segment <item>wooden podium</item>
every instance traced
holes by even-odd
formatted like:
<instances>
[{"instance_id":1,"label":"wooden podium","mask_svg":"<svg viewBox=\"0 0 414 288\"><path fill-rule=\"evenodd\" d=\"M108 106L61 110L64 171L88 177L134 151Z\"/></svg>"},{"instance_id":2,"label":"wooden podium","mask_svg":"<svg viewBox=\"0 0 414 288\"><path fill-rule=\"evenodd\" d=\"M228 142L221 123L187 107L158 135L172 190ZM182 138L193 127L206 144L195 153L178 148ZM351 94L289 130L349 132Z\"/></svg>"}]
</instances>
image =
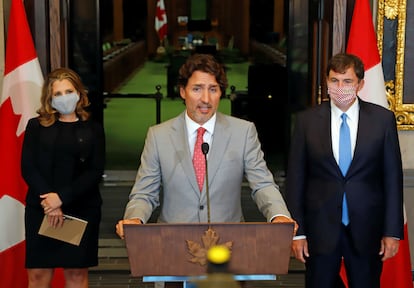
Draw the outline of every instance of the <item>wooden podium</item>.
<instances>
[{"instance_id":1,"label":"wooden podium","mask_svg":"<svg viewBox=\"0 0 414 288\"><path fill-rule=\"evenodd\" d=\"M268 223L247 222L243 223L214 223L164 224L124 225L125 238L132 276L172 276L181 278L205 275L207 266L202 263L208 248L216 244L230 246L231 252L230 271L236 275L266 275L287 274L289 264L293 234L293 223ZM259 279L256 280L267 280L268 278Z\"/></svg>"}]
</instances>

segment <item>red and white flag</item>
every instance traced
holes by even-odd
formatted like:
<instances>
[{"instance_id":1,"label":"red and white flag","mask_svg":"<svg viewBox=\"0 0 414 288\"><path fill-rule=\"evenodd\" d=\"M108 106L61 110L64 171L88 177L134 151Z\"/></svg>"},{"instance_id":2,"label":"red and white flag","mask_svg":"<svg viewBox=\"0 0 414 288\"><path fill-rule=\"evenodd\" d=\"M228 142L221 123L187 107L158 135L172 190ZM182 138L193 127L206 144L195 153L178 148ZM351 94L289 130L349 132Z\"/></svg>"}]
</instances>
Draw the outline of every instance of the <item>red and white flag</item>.
<instances>
[{"instance_id":1,"label":"red and white flag","mask_svg":"<svg viewBox=\"0 0 414 288\"><path fill-rule=\"evenodd\" d=\"M362 59L365 67L365 84L359 95L363 100L377 104L387 108L389 107L386 98L385 83L377 43L376 35L373 24L369 0L356 0L354 8L347 48L347 53L356 55ZM381 288L413 288L410 256L406 214L404 208L404 239L400 241L399 251L396 256L384 262L381 278ZM341 270L341 276L347 286L345 271L342 265Z\"/></svg>"},{"instance_id":2,"label":"red and white flag","mask_svg":"<svg viewBox=\"0 0 414 288\"><path fill-rule=\"evenodd\" d=\"M383 268L381 276L380 284L381 288L412 288L413 286L411 267L410 251L409 246L408 233L408 229L406 215L404 208L404 239L400 241L399 250L397 255L387 260L383 264ZM340 274L345 287L349 287L348 284L345 267L343 262L342 262Z\"/></svg>"},{"instance_id":3,"label":"red and white flag","mask_svg":"<svg viewBox=\"0 0 414 288\"><path fill-rule=\"evenodd\" d=\"M156 12L155 21L155 30L157 31L160 41L162 41L167 35L168 30L167 21L167 16L164 3L164 0L157 0Z\"/></svg>"},{"instance_id":4,"label":"red and white flag","mask_svg":"<svg viewBox=\"0 0 414 288\"><path fill-rule=\"evenodd\" d=\"M406 213L404 208L404 239L400 241L399 250L395 257L389 259L384 262L383 271L381 277L381 288L412 288L413 286L411 267L410 251L409 246L408 233L408 229Z\"/></svg>"},{"instance_id":5,"label":"red and white flag","mask_svg":"<svg viewBox=\"0 0 414 288\"><path fill-rule=\"evenodd\" d=\"M359 93L359 95L363 100L377 104L387 108L389 107L386 96L384 77L379 53L377 43L376 33L373 26L372 15L370 7L369 0L356 0L355 3L348 41L347 48L347 53L356 55L362 59L365 67L365 83L363 88Z\"/></svg>"},{"instance_id":6,"label":"red and white flag","mask_svg":"<svg viewBox=\"0 0 414 288\"><path fill-rule=\"evenodd\" d=\"M43 83L43 76L37 56L28 24L22 0L12 0L11 4L7 37L5 67L3 82L3 90L0 96L0 160L3 170L0 175L0 287L26 288L28 286L25 265L25 246L24 219L25 199L27 186L21 175L20 164L22 143L27 120L37 115L36 111L40 106L41 87ZM61 279L54 280L53 287L63 287ZM57 271L60 276L62 271Z\"/></svg>"}]
</instances>

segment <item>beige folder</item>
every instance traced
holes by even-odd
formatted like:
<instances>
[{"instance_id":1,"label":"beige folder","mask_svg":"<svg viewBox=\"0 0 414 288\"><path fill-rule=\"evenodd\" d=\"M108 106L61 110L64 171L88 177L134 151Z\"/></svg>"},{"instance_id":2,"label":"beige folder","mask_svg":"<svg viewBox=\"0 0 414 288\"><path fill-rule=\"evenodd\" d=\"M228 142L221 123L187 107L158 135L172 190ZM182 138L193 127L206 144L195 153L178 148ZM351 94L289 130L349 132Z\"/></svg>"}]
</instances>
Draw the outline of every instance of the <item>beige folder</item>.
<instances>
[{"instance_id":1,"label":"beige folder","mask_svg":"<svg viewBox=\"0 0 414 288\"><path fill-rule=\"evenodd\" d=\"M82 219L68 215L64 215L64 222L62 227L54 228L50 226L47 220L47 215L45 215L38 233L42 235L56 239L78 246L81 240L85 230L88 222Z\"/></svg>"}]
</instances>

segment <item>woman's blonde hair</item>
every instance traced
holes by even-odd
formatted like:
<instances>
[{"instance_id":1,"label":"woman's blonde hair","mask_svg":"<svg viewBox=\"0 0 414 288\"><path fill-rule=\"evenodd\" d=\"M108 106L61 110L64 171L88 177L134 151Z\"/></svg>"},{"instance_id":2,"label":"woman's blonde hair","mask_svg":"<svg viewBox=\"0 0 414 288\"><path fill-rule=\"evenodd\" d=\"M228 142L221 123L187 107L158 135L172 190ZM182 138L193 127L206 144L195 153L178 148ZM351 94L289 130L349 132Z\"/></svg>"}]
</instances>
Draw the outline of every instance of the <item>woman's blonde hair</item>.
<instances>
[{"instance_id":1,"label":"woman's blonde hair","mask_svg":"<svg viewBox=\"0 0 414 288\"><path fill-rule=\"evenodd\" d=\"M36 111L39 115L39 120L41 125L47 127L52 125L59 118L60 114L57 110L53 108L51 104L53 95L53 85L55 81L67 80L72 83L74 87L79 95L79 100L76 106L75 112L81 121L86 121L90 116L90 112L84 109L90 105L90 103L87 95L87 91L84 86L79 75L71 69L67 68L57 68L50 73L45 80L42 90L41 101L41 107Z\"/></svg>"}]
</instances>

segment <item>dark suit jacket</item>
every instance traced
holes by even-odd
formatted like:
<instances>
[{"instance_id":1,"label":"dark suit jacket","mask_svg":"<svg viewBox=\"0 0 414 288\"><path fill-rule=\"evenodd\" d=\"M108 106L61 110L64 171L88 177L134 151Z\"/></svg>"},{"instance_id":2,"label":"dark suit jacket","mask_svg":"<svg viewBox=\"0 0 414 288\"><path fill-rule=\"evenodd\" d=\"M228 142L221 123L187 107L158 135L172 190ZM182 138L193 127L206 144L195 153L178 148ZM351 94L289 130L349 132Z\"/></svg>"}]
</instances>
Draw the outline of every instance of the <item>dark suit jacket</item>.
<instances>
[{"instance_id":1,"label":"dark suit jacket","mask_svg":"<svg viewBox=\"0 0 414 288\"><path fill-rule=\"evenodd\" d=\"M328 102L298 114L294 133L292 139L287 178L286 194L288 207L293 217L299 224L299 229L297 235L306 235L310 254L329 253L334 249L339 238L341 226L342 200L345 190L347 195L350 222L349 227L354 245L359 253L378 253L380 246L380 239L384 236L403 238L403 179L401 157L394 113L380 106L359 100L360 108L356 144L353 159L346 176L343 177L332 152L331 135L331 118L330 103Z\"/></svg>"},{"instance_id":2,"label":"dark suit jacket","mask_svg":"<svg viewBox=\"0 0 414 288\"><path fill-rule=\"evenodd\" d=\"M99 184L104 170L105 156L105 142L103 129L101 125L92 121L80 121L76 123L76 145L79 145L73 150L80 152L74 157L77 157L68 169L68 171L74 171L73 180L72 184L61 188L57 191L53 184L53 178L54 164L60 159L55 159L55 149L59 126L58 122L49 127L45 127L41 126L37 118L32 118L28 123L26 128L22 153L22 175L29 187L26 200L28 206L36 205L40 207L40 200L39 195L53 191L58 193L63 203L62 207L69 207L100 206L102 201L99 191Z\"/></svg>"}]
</instances>

